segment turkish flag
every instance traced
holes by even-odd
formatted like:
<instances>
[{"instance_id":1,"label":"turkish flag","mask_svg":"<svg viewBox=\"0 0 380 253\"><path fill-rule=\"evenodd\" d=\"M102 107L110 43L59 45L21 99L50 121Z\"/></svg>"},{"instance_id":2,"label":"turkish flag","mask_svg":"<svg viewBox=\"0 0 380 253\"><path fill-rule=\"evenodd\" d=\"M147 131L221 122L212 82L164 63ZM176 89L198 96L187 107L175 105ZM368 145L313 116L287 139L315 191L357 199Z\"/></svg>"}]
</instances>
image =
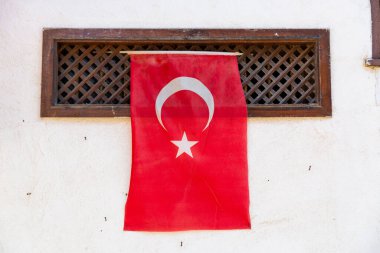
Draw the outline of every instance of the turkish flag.
<instances>
[{"instance_id":1,"label":"turkish flag","mask_svg":"<svg viewBox=\"0 0 380 253\"><path fill-rule=\"evenodd\" d=\"M132 130L132 165L130 187L125 210L124 230L145 231L170 231L210 229L250 229L247 153L247 109L239 74L236 56L228 55L147 54L131 54L131 108Z\"/></svg>"}]
</instances>

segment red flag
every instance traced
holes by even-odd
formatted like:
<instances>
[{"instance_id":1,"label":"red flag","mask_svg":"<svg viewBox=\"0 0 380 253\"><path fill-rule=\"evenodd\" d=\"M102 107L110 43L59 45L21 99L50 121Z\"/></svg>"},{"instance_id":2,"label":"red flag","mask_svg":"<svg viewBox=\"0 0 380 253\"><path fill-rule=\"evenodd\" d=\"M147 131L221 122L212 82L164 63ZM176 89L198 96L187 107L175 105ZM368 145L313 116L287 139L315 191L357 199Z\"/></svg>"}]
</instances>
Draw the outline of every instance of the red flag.
<instances>
[{"instance_id":1,"label":"red flag","mask_svg":"<svg viewBox=\"0 0 380 253\"><path fill-rule=\"evenodd\" d=\"M236 56L227 55L147 54L131 54L131 107L132 129L132 164L130 188L125 209L125 230L149 231L169 231L211 229L245 229L250 228L247 160L247 109L238 70Z\"/></svg>"}]
</instances>

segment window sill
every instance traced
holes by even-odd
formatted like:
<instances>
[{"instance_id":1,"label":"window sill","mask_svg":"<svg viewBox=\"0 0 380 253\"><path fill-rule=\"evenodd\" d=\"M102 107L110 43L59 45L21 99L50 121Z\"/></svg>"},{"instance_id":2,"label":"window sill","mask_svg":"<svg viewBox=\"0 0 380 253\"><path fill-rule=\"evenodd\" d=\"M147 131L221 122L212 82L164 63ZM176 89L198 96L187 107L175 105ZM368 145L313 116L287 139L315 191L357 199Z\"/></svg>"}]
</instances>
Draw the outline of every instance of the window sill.
<instances>
[{"instance_id":1,"label":"window sill","mask_svg":"<svg viewBox=\"0 0 380 253\"><path fill-rule=\"evenodd\" d=\"M369 58L365 60L365 63L366 67L380 67L380 58Z\"/></svg>"}]
</instances>

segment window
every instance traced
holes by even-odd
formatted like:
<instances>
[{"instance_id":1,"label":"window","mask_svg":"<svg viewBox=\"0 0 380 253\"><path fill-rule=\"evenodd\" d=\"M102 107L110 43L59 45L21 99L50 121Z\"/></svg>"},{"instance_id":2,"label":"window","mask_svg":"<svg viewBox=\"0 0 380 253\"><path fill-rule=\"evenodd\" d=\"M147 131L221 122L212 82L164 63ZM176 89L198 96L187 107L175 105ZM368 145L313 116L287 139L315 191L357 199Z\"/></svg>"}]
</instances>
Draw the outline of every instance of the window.
<instances>
[{"instance_id":1,"label":"window","mask_svg":"<svg viewBox=\"0 0 380 253\"><path fill-rule=\"evenodd\" d=\"M376 67L380 66L380 1L378 0L371 0L371 8L372 28L372 58L366 59L366 65L368 66L372 66Z\"/></svg>"},{"instance_id":2,"label":"window","mask_svg":"<svg viewBox=\"0 0 380 253\"><path fill-rule=\"evenodd\" d=\"M45 29L43 33L43 58L41 112L41 117L110 117L129 116L129 79L130 69L129 58L125 50L168 50L242 52L238 59L240 73L243 89L245 93L249 116L256 117L274 117L289 116L294 117L311 116L331 116L331 110L329 48L329 31L321 29L267 30L219 29L190 29L186 30L170 29Z\"/></svg>"}]
</instances>

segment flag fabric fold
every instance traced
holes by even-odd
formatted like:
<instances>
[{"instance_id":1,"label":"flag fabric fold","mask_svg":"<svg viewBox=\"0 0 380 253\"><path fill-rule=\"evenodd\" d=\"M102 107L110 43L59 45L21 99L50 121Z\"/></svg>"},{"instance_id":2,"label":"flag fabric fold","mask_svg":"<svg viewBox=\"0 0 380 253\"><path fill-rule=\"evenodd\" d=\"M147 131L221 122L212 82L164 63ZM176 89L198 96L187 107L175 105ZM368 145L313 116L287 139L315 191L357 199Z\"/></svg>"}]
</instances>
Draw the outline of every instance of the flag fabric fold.
<instances>
[{"instance_id":1,"label":"flag fabric fold","mask_svg":"<svg viewBox=\"0 0 380 253\"><path fill-rule=\"evenodd\" d=\"M124 230L145 231L217 230L222 229L250 229L248 178L247 157L247 110L238 69L236 56L226 55L152 54L131 54L131 109L132 131L132 164L130 186L125 211Z\"/></svg>"}]
</instances>

